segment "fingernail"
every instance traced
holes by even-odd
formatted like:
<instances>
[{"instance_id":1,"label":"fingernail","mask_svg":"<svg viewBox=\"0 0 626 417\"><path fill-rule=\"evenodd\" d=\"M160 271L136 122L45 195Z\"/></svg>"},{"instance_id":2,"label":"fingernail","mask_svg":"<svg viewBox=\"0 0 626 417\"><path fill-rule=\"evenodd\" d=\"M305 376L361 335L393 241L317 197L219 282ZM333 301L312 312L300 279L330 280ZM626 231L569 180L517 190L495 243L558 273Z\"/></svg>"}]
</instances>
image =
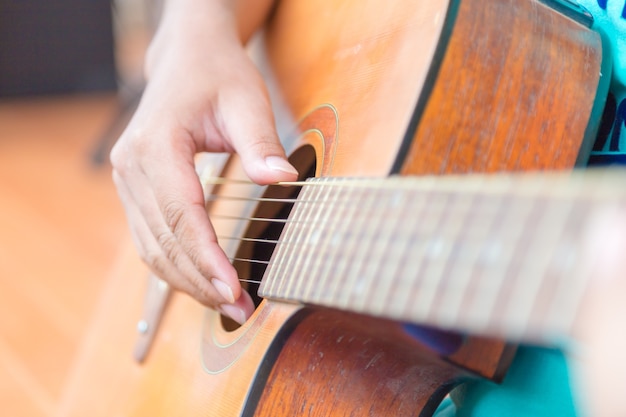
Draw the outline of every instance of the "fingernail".
<instances>
[{"instance_id":1,"label":"fingernail","mask_svg":"<svg viewBox=\"0 0 626 417\"><path fill-rule=\"evenodd\" d=\"M246 322L247 319L243 310L231 304L224 304L219 306L219 310L226 315L238 323L242 325Z\"/></svg>"},{"instance_id":2,"label":"fingernail","mask_svg":"<svg viewBox=\"0 0 626 417\"><path fill-rule=\"evenodd\" d=\"M211 280L211 282L220 295L230 303L234 303L235 299L232 290L228 285L221 281L215 278Z\"/></svg>"},{"instance_id":3,"label":"fingernail","mask_svg":"<svg viewBox=\"0 0 626 417\"><path fill-rule=\"evenodd\" d=\"M271 169L295 175L299 175L298 174L297 170L286 160L280 157L276 156L270 156L265 159L266 165Z\"/></svg>"}]
</instances>

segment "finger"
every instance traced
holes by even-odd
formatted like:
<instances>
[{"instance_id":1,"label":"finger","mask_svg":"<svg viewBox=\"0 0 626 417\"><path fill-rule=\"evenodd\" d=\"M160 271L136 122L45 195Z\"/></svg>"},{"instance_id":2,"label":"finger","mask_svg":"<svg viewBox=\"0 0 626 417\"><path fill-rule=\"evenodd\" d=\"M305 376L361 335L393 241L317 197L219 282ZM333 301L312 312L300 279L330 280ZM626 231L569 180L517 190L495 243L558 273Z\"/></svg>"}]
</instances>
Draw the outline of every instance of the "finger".
<instances>
[{"instance_id":1,"label":"finger","mask_svg":"<svg viewBox=\"0 0 626 417\"><path fill-rule=\"evenodd\" d=\"M215 308L223 314L242 324L254 312L254 305L248 293L244 292L234 303L230 304L233 300L228 297L223 297L218 289L222 284L218 281L208 282L202 277L195 286L188 278L189 274L184 273L165 256L150 231L141 213L132 200L124 183L120 180L118 175L114 174L115 181L129 221L133 239L141 257L154 273L161 278L166 280L174 289L182 291L190 295L208 307ZM190 264L188 258L186 263Z\"/></svg>"},{"instance_id":2,"label":"finger","mask_svg":"<svg viewBox=\"0 0 626 417\"><path fill-rule=\"evenodd\" d=\"M150 193L147 184L142 185L140 180L135 188L141 190L132 194L126 184L115 171L113 176L128 218L132 235L140 256L153 272L166 281L176 289L186 292L203 304L208 306L213 307L225 302L231 302L235 299L232 291L225 292L210 282L199 272L180 246L163 221L154 196ZM163 246L168 248L168 254L163 250ZM155 236L160 236L160 244ZM146 219L152 219L149 225ZM132 176L135 180L138 176Z\"/></svg>"},{"instance_id":3,"label":"finger","mask_svg":"<svg viewBox=\"0 0 626 417\"><path fill-rule=\"evenodd\" d=\"M215 279L225 285L214 285L223 297L232 302L240 297L241 287L235 270L219 245L205 208L204 194L193 163L177 156L181 151L174 148L167 152L162 152L161 160L155 161L156 166L168 168L166 169L144 169L147 179L147 184L155 184L152 188L145 186L134 196L140 200L139 206L155 236L166 256L176 264L185 256L194 266L195 271L209 283ZM150 208L142 208L151 197L159 214L157 220L145 214ZM150 190L152 197L145 195L146 190Z\"/></svg>"},{"instance_id":4,"label":"finger","mask_svg":"<svg viewBox=\"0 0 626 417\"><path fill-rule=\"evenodd\" d=\"M222 304L216 309L223 314L231 318L240 324L244 324L254 311L254 304L250 296L247 292L243 291L241 296L235 303L229 304Z\"/></svg>"},{"instance_id":5,"label":"finger","mask_svg":"<svg viewBox=\"0 0 626 417\"><path fill-rule=\"evenodd\" d=\"M241 85L224 89L219 98L219 118L224 131L224 135L241 158L244 169L251 180L260 184L267 184L282 181L296 181L299 173L286 159L285 152L276 132L273 114L267 92L262 81L256 73L251 79L257 80L255 86Z\"/></svg>"}]
</instances>

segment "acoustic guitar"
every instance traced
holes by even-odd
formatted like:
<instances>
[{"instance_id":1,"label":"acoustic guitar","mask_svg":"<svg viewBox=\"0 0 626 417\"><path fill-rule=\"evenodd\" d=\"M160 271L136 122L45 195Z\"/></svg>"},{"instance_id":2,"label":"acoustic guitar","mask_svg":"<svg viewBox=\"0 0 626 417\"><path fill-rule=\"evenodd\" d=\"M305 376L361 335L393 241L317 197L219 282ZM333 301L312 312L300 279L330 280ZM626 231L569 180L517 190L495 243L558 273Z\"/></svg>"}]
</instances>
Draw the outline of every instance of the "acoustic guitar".
<instances>
[{"instance_id":1,"label":"acoustic guitar","mask_svg":"<svg viewBox=\"0 0 626 417\"><path fill-rule=\"evenodd\" d=\"M431 415L450 388L470 378L501 379L515 349L505 341L482 336L464 338L443 356L406 331L405 322L428 323L436 290L411 283L438 282L437 277L462 274L463 267L444 255L427 265L414 258L413 241L405 231L444 230L446 239L463 222L455 217L482 212L453 193L437 195L438 180L421 200L459 209L436 218L422 218L425 208L404 203L415 198L397 190L422 188L411 182L399 186L387 176L413 176L553 169L569 169L586 161L597 124L597 115L608 78L599 35L589 29L591 19L563 2L526 0L441 0L387 3L369 0L318 3L311 0L281 1L268 24L263 37L273 84L280 93L277 102L295 123L290 157L303 178L367 177L372 189L391 190L392 196L360 200L364 186L346 181L339 188L322 181L269 187L262 192L245 183L239 161L233 156L222 171L223 181L205 180L209 213L223 245L251 294L257 294L256 283L263 281L256 311L244 326L237 326L181 294L168 295L167 286L154 279L141 328L140 363L130 356L137 335L129 322L141 316L144 268L127 247L105 290L65 392L61 416L164 415L254 416ZM445 295L446 311L459 315L458 295ZM446 241L431 243L430 254L449 252ZM278 242L293 242L296 248L286 255ZM376 199L395 209L387 213L376 207ZM297 224L314 225L313 229L298 229ZM497 227L507 228L503 214ZM450 319L431 323L444 326Z\"/></svg>"}]
</instances>

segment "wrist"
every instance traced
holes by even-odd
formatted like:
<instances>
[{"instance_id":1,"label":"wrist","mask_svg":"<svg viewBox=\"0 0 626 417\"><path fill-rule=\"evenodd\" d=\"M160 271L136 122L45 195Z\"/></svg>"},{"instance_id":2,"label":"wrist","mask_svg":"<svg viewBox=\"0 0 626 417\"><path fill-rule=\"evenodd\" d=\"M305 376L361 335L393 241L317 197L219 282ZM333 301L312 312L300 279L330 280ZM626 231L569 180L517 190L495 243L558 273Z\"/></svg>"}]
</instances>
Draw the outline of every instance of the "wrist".
<instances>
[{"instance_id":1,"label":"wrist","mask_svg":"<svg viewBox=\"0 0 626 417\"><path fill-rule=\"evenodd\" d=\"M196 31L203 31L215 34L224 31L230 34L235 34L243 46L250 38L265 22L271 10L275 0L166 0L163 11L162 20L159 26L165 26L172 30L183 32Z\"/></svg>"},{"instance_id":2,"label":"wrist","mask_svg":"<svg viewBox=\"0 0 626 417\"><path fill-rule=\"evenodd\" d=\"M274 0L170 0L165 3L160 23L147 51L145 65L145 74L149 79L154 68L158 67L160 59L172 59L172 53L177 60L187 61L197 59L202 59L203 53L218 56L226 50L241 49L252 35L264 24Z\"/></svg>"}]
</instances>

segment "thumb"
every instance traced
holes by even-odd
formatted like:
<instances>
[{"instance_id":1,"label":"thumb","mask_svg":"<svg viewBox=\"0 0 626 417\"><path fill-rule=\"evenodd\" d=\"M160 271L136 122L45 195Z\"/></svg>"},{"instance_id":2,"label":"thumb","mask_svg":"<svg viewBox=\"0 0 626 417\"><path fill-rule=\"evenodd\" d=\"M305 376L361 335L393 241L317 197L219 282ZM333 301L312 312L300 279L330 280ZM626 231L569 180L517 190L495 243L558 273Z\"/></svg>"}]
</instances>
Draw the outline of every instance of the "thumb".
<instances>
[{"instance_id":1,"label":"thumb","mask_svg":"<svg viewBox=\"0 0 626 417\"><path fill-rule=\"evenodd\" d=\"M256 183L261 184L267 184L290 181L296 181L298 178L298 172L288 161L277 136L257 135L250 134L244 138L250 138L241 146L235 146L235 149L240 156L244 170L250 179Z\"/></svg>"},{"instance_id":2,"label":"thumb","mask_svg":"<svg viewBox=\"0 0 626 417\"><path fill-rule=\"evenodd\" d=\"M273 114L267 93L264 87L249 88L230 95L229 103L223 103L221 108L226 136L234 149L241 159L244 169L251 180L259 184L268 184L283 181L295 181L298 177L298 172L288 161L283 147L276 131Z\"/></svg>"}]
</instances>

